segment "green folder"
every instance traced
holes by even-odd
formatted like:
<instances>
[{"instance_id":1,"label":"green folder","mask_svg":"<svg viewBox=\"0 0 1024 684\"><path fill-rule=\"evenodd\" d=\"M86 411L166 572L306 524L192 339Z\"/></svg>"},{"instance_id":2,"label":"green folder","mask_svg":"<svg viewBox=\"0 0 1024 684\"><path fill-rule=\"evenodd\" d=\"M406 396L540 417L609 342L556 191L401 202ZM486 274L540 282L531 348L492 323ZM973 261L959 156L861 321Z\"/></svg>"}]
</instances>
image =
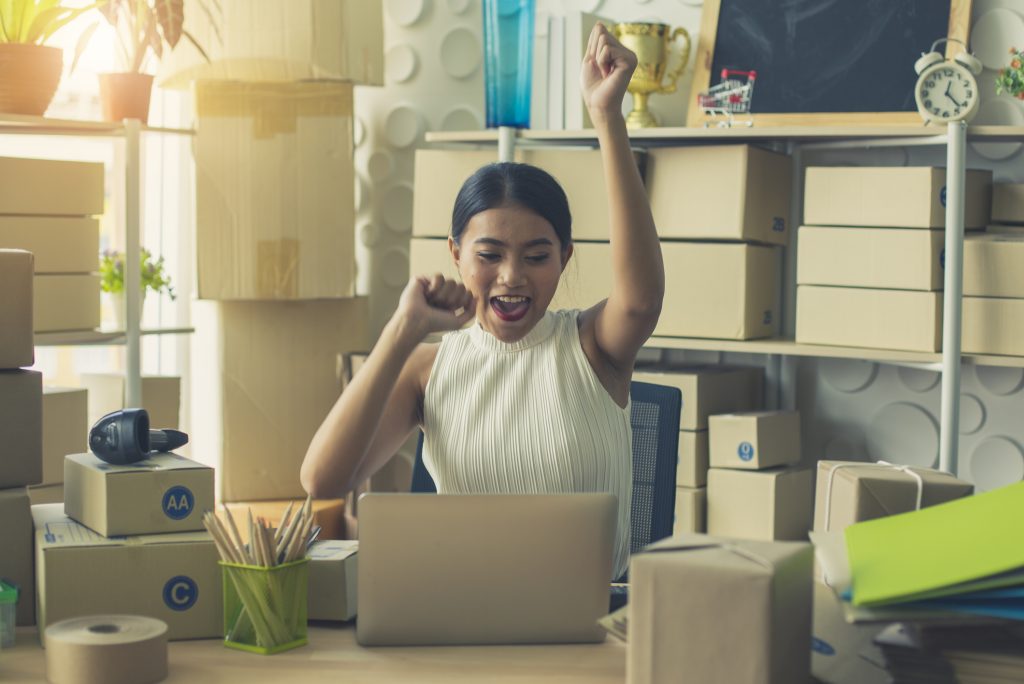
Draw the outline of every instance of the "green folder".
<instances>
[{"instance_id":1,"label":"green folder","mask_svg":"<svg viewBox=\"0 0 1024 684\"><path fill-rule=\"evenodd\" d=\"M1009 486L916 511L855 524L846 528L845 533L852 583L852 603L858 606L882 605L1002 587L1024 585L1024 481Z\"/></svg>"}]
</instances>

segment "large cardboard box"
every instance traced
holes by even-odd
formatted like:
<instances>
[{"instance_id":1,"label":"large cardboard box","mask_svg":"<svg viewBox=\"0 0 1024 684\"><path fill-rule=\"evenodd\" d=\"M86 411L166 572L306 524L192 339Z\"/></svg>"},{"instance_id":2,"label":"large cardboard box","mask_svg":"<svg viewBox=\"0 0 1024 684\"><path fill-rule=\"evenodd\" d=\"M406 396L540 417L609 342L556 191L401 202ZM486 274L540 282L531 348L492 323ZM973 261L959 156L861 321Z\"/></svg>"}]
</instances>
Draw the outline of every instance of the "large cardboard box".
<instances>
[{"instance_id":1,"label":"large cardboard box","mask_svg":"<svg viewBox=\"0 0 1024 684\"><path fill-rule=\"evenodd\" d=\"M64 500L64 487L62 483L60 484L32 486L27 488L30 501L33 506L37 505L57 503L63 504Z\"/></svg>"},{"instance_id":2,"label":"large cardboard box","mask_svg":"<svg viewBox=\"0 0 1024 684\"><path fill-rule=\"evenodd\" d=\"M677 487L675 496L673 536L679 536L685 533L702 533L706 531L707 488Z\"/></svg>"},{"instance_id":3,"label":"large cardboard box","mask_svg":"<svg viewBox=\"0 0 1024 684\"><path fill-rule=\"evenodd\" d=\"M21 250L0 249L0 292L5 293L0 299L0 369L12 369L34 365L33 314L33 282L34 258L31 253Z\"/></svg>"},{"instance_id":4,"label":"large cardboard box","mask_svg":"<svg viewBox=\"0 0 1024 684\"><path fill-rule=\"evenodd\" d=\"M51 274L34 276L33 318L35 332L46 332L88 330L99 328L101 319L100 308L100 276L89 274Z\"/></svg>"},{"instance_id":5,"label":"large cardboard box","mask_svg":"<svg viewBox=\"0 0 1024 684\"><path fill-rule=\"evenodd\" d=\"M799 463L801 459L800 414L795 411L761 411L714 415L709 418L710 448L710 466L716 468L732 468L758 470Z\"/></svg>"},{"instance_id":6,"label":"large cardboard box","mask_svg":"<svg viewBox=\"0 0 1024 684\"><path fill-rule=\"evenodd\" d=\"M322 620L343 621L352 619L357 614L358 541L327 540L314 543L309 551L308 620Z\"/></svg>"},{"instance_id":7,"label":"large cardboard box","mask_svg":"<svg viewBox=\"0 0 1024 684\"><path fill-rule=\"evenodd\" d=\"M982 234L967 236L964 241L963 264L963 292L964 296L1024 298L1024 234Z\"/></svg>"},{"instance_id":8,"label":"large cardboard box","mask_svg":"<svg viewBox=\"0 0 1024 684\"><path fill-rule=\"evenodd\" d=\"M935 230L828 227L802 226L799 230L799 254L797 262L797 284L934 291L943 289L943 260L944 232Z\"/></svg>"},{"instance_id":9,"label":"large cardboard box","mask_svg":"<svg viewBox=\"0 0 1024 684\"><path fill-rule=\"evenodd\" d=\"M15 619L18 626L29 626L35 624L35 582L32 543L32 519L30 511L30 500L25 488L0 490L0 558L0 578L19 587L19 593Z\"/></svg>"},{"instance_id":10,"label":"large cardboard box","mask_svg":"<svg viewBox=\"0 0 1024 684\"><path fill-rule=\"evenodd\" d=\"M98 271L99 237L98 221L94 218L41 216L0 216L0 249L20 249L34 253L35 259L35 273L85 273Z\"/></svg>"},{"instance_id":11,"label":"large cardboard box","mask_svg":"<svg viewBox=\"0 0 1024 684\"><path fill-rule=\"evenodd\" d=\"M811 521L814 490L813 471L808 468L782 468L760 471L711 468L708 475L708 533L718 536L760 540L806 540Z\"/></svg>"},{"instance_id":12,"label":"large cardboard box","mask_svg":"<svg viewBox=\"0 0 1024 684\"><path fill-rule=\"evenodd\" d=\"M306 494L299 481L300 466L311 439L340 394L343 384L344 353L369 348L366 298L348 300L297 302L225 302L194 307L196 333L193 346L193 373L208 380L200 398L194 397L193 426L197 448L201 445L210 452L195 455L210 463L219 462L221 500L242 501L305 498Z\"/></svg>"},{"instance_id":13,"label":"large cardboard box","mask_svg":"<svg viewBox=\"0 0 1024 684\"><path fill-rule=\"evenodd\" d=\"M709 438L707 430L681 430L679 434L676 474L676 483L678 487L696 488L705 486L709 464Z\"/></svg>"},{"instance_id":14,"label":"large cardboard box","mask_svg":"<svg viewBox=\"0 0 1024 684\"><path fill-rule=\"evenodd\" d=\"M942 294L938 292L829 287L802 285L797 288L796 342L807 344L818 344L928 352L941 350L942 320Z\"/></svg>"},{"instance_id":15,"label":"large cardboard box","mask_svg":"<svg viewBox=\"0 0 1024 684\"><path fill-rule=\"evenodd\" d=\"M1018 183L993 183L991 218L993 222L1009 224L1024 224L1024 184Z\"/></svg>"},{"instance_id":16,"label":"large cardboard box","mask_svg":"<svg viewBox=\"0 0 1024 684\"><path fill-rule=\"evenodd\" d=\"M987 354L1024 356L1024 299L991 298L979 297L964 297L962 312L962 352L969 354Z\"/></svg>"},{"instance_id":17,"label":"large cardboard box","mask_svg":"<svg viewBox=\"0 0 1024 684\"><path fill-rule=\"evenodd\" d=\"M701 535L664 539L632 557L630 571L631 587L628 617L627 681L631 684L658 684L684 681L705 684L789 684L809 681L812 614L812 547L805 543L769 543L718 539Z\"/></svg>"},{"instance_id":18,"label":"large cardboard box","mask_svg":"<svg viewBox=\"0 0 1024 684\"><path fill-rule=\"evenodd\" d=\"M65 455L81 453L88 449L88 390L78 388L44 387L42 397L42 485L63 484Z\"/></svg>"},{"instance_id":19,"label":"large cardboard box","mask_svg":"<svg viewBox=\"0 0 1024 684\"><path fill-rule=\"evenodd\" d=\"M169 639L223 638L222 578L215 546L208 532L190 532L117 538L104 537L66 517L60 504L32 506L35 531L37 598L37 618L41 633L48 625L68 618L99 614L133 614L156 618L167 622Z\"/></svg>"},{"instance_id":20,"label":"large cardboard box","mask_svg":"<svg viewBox=\"0 0 1024 684\"><path fill-rule=\"evenodd\" d=\"M166 88L187 88L192 80L287 81L315 80L348 81L365 85L384 85L383 13L381 0L294 0L285 4L275 0L221 0L213 4L216 8L213 22L198 0L187 0L185 4L185 27L210 56L210 63L187 40L180 41L174 50L162 58L157 77L158 84Z\"/></svg>"},{"instance_id":21,"label":"large cardboard box","mask_svg":"<svg viewBox=\"0 0 1024 684\"><path fill-rule=\"evenodd\" d=\"M272 527L277 528L289 506L292 505L293 515L304 503L305 499L290 499L292 500L235 502L224 504L237 522L247 520L250 510L255 518L264 518ZM312 500L312 511L315 525L321 528L318 540L334 540L345 539L344 510L345 499ZM239 530L243 543L248 543L248 528L240 525ZM227 520L223 510L218 510L216 515Z\"/></svg>"},{"instance_id":22,"label":"large cardboard box","mask_svg":"<svg viewBox=\"0 0 1024 684\"><path fill-rule=\"evenodd\" d=\"M888 684L892 681L884 666L884 659L863 658L864 651L873 655L873 638L886 627L884 623L864 624L851 624L846 621L841 601L832 589L816 579L813 586L813 632L811 662L812 673L818 682L825 684Z\"/></svg>"},{"instance_id":23,"label":"large cardboard box","mask_svg":"<svg viewBox=\"0 0 1024 684\"><path fill-rule=\"evenodd\" d=\"M946 173L944 168L924 167L809 167L806 171L804 194L804 223L811 225L898 227L905 228L945 228ZM987 170L967 170L966 175L964 205L964 224L966 228L982 228L988 223L990 214L992 172Z\"/></svg>"},{"instance_id":24,"label":"large cardboard box","mask_svg":"<svg viewBox=\"0 0 1024 684\"><path fill-rule=\"evenodd\" d=\"M197 195L196 244L199 299L307 299L348 297L354 293L354 181L351 84L331 82L258 83L203 81L196 84L197 131L195 149Z\"/></svg>"},{"instance_id":25,"label":"large cardboard box","mask_svg":"<svg viewBox=\"0 0 1024 684\"><path fill-rule=\"evenodd\" d=\"M42 446L43 442L42 395L42 376L39 372L27 370L2 370L0 374L0 489L38 484L42 478Z\"/></svg>"},{"instance_id":26,"label":"large cardboard box","mask_svg":"<svg viewBox=\"0 0 1024 684\"><path fill-rule=\"evenodd\" d=\"M64 510L69 517L105 536L118 536L196 531L204 529L202 518L204 512L214 509L214 472L212 468L173 453L154 454L142 461L122 466L106 464L91 453L71 454L65 458L64 481Z\"/></svg>"},{"instance_id":27,"label":"large cardboard box","mask_svg":"<svg viewBox=\"0 0 1024 684\"><path fill-rule=\"evenodd\" d=\"M688 431L707 429L709 416L714 414L755 409L762 405L764 374L763 368L694 364L674 367L638 366L633 375L632 380L676 387L681 390L682 398L680 429Z\"/></svg>"},{"instance_id":28,"label":"large cardboard box","mask_svg":"<svg viewBox=\"0 0 1024 684\"><path fill-rule=\"evenodd\" d=\"M143 376L141 380L142 398L142 407L149 413L151 429L178 428L180 424L181 378L174 376ZM108 413L125 408L126 379L124 375L117 373L82 373L79 380L88 392L88 422L90 426Z\"/></svg>"},{"instance_id":29,"label":"large cardboard box","mask_svg":"<svg viewBox=\"0 0 1024 684\"><path fill-rule=\"evenodd\" d=\"M0 185L0 215L83 216L98 215L104 213L104 168L102 163L21 158L0 157L0 178L5 179Z\"/></svg>"},{"instance_id":30,"label":"large cardboard box","mask_svg":"<svg viewBox=\"0 0 1024 684\"><path fill-rule=\"evenodd\" d=\"M974 485L961 480L950 474L926 468L910 468L908 473L900 466L842 461L819 461L817 471L814 522L814 531L842 530L850 524L916 510L919 494L921 508L951 501L974 493Z\"/></svg>"},{"instance_id":31,"label":"large cardboard box","mask_svg":"<svg viewBox=\"0 0 1024 684\"><path fill-rule=\"evenodd\" d=\"M654 148L649 153L647 175L650 206L661 238L739 240L785 245L789 238L792 165L789 156L746 145L694 146Z\"/></svg>"}]
</instances>

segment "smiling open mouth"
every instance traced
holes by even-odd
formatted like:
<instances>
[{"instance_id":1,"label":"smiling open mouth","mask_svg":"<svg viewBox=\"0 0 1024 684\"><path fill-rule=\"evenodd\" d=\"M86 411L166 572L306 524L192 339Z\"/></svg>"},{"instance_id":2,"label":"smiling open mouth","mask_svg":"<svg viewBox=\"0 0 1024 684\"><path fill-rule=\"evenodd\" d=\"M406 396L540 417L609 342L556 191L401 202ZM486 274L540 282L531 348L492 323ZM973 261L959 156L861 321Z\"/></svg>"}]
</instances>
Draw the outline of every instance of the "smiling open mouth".
<instances>
[{"instance_id":1,"label":"smiling open mouth","mask_svg":"<svg viewBox=\"0 0 1024 684\"><path fill-rule=\"evenodd\" d=\"M520 320L525 316L529 309L531 302L530 298L522 296L508 295L510 296L498 296L490 298L490 305L495 314L503 321L512 322Z\"/></svg>"}]
</instances>

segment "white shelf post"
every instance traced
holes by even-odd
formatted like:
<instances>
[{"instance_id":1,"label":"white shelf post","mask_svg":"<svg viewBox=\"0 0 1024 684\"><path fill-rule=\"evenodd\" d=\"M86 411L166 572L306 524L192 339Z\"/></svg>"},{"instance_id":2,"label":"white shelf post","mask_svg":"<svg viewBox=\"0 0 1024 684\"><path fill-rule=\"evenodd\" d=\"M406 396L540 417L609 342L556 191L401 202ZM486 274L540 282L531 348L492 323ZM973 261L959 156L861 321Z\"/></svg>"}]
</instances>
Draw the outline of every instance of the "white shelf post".
<instances>
[{"instance_id":1,"label":"white shelf post","mask_svg":"<svg viewBox=\"0 0 1024 684\"><path fill-rule=\"evenodd\" d=\"M505 126L498 127L498 162L509 162L514 161L515 144L517 129L513 127Z\"/></svg>"},{"instance_id":2,"label":"white shelf post","mask_svg":"<svg viewBox=\"0 0 1024 684\"><path fill-rule=\"evenodd\" d=\"M140 267L141 205L140 201L141 171L140 133L141 125L140 120L130 119L125 121L125 229L126 233L125 266L126 353L125 382L125 406L133 408L142 408L141 365L141 276Z\"/></svg>"}]
</instances>

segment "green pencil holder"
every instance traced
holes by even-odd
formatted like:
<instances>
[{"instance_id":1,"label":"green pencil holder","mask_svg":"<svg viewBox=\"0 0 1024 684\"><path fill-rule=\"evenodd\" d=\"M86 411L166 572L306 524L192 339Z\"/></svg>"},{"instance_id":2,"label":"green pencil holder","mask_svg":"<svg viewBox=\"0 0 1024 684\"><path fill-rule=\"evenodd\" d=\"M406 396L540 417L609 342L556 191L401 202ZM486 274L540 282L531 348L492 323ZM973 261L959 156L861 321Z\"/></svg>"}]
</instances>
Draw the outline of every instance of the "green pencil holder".
<instances>
[{"instance_id":1,"label":"green pencil holder","mask_svg":"<svg viewBox=\"0 0 1024 684\"><path fill-rule=\"evenodd\" d=\"M255 653L269 655L307 644L308 559L303 558L280 566L264 567L221 562L223 583L225 646Z\"/></svg>"}]
</instances>

